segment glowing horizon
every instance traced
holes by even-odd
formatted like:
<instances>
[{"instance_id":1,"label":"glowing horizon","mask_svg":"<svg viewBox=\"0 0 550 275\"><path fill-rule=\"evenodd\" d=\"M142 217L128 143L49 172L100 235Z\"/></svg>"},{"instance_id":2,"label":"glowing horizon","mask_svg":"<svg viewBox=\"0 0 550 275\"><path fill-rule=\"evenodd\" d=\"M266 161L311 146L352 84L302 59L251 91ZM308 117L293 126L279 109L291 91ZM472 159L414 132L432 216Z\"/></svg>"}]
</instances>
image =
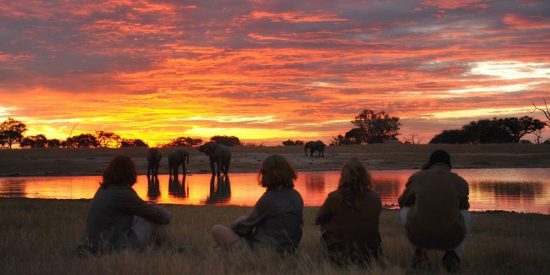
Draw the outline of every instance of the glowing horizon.
<instances>
[{"instance_id":1,"label":"glowing horizon","mask_svg":"<svg viewBox=\"0 0 550 275\"><path fill-rule=\"evenodd\" d=\"M402 138L414 134L424 136L424 143L441 130L457 128L469 121L484 118L529 115L542 119L542 114L534 112L532 104L541 104L550 97L550 2L527 0L522 1L450 0L444 1L410 0L397 3L370 1L345 2L247 1L227 3L219 0L195 1L123 1L84 4L50 1L46 3L10 2L0 4L0 91L0 120L13 117L26 123L29 129L27 135L44 134L49 138L66 138L76 124L74 135L102 130L114 132L126 138L140 138L152 145L158 145L180 136L208 138L214 135L235 135L247 142L262 142L273 145L287 139L329 139L352 128L350 121L363 109L383 110L402 119Z\"/></svg>"}]
</instances>

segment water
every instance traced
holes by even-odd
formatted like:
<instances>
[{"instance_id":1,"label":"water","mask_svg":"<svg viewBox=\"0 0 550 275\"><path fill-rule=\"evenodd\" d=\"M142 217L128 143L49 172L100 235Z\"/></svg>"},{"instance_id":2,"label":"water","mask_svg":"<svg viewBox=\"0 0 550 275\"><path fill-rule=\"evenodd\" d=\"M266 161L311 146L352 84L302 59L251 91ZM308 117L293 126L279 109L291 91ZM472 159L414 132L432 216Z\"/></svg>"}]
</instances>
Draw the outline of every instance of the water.
<instances>
[{"instance_id":1,"label":"water","mask_svg":"<svg viewBox=\"0 0 550 275\"><path fill-rule=\"evenodd\" d=\"M453 170L469 181L471 210L504 210L550 214L550 169L538 169L515 168L511 169L475 169ZM160 175L158 183L148 183L146 176L139 176L134 189L143 199L160 203L195 205L230 205L253 206L264 191L257 183L257 173L233 173L229 175L229 180L213 178L208 174L199 174L189 175L182 179L181 174L178 182L169 182L169 175ZM78 176L76 177L40 177L18 178L0 178L0 197L13 197L63 199L91 199L99 186L100 176ZM296 184L296 189L303 196L306 206L317 206L322 204L328 193L337 189L339 171L325 171L323 172L300 172ZM408 177L417 170L383 170L371 172L374 179L374 188L380 195L383 203L388 208L396 208L397 199L402 192Z\"/></svg>"}]
</instances>

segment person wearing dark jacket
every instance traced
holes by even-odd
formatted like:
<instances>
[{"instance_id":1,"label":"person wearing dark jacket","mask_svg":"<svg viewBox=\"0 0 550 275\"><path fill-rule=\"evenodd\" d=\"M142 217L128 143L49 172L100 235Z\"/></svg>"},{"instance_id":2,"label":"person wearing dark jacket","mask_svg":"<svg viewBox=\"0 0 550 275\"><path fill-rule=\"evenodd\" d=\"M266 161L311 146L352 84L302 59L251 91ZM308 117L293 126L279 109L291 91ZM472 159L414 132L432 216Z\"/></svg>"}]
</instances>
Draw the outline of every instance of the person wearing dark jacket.
<instances>
[{"instance_id":1,"label":"person wearing dark jacket","mask_svg":"<svg viewBox=\"0 0 550 275\"><path fill-rule=\"evenodd\" d=\"M414 251L413 268L423 267L427 260L426 249L433 249L446 251L442 260L445 267L451 272L459 271L460 258L463 252L465 239L470 222L469 205L469 192L468 183L461 177L451 171L450 155L442 150L436 150L431 154L428 164L420 171L410 177L403 192L398 201L400 208L400 220L406 229L408 238L413 246Z\"/></svg>"},{"instance_id":2,"label":"person wearing dark jacket","mask_svg":"<svg viewBox=\"0 0 550 275\"><path fill-rule=\"evenodd\" d=\"M379 195L372 190L372 179L365 167L358 159L354 158L343 165L337 190L329 194L324 203L318 211L315 222L321 228L322 240L326 247L329 258L334 264L343 265L348 263L365 264L372 258L378 259L381 252L380 244L381 240L379 230L379 219L381 211L381 201Z\"/></svg>"},{"instance_id":3,"label":"person wearing dark jacket","mask_svg":"<svg viewBox=\"0 0 550 275\"><path fill-rule=\"evenodd\" d=\"M267 189L258 201L250 214L238 219L229 227L222 225L215 225L212 229L212 235L217 244L223 247L239 242L245 242L249 247L266 246L275 248L278 252L292 252L297 248L302 237L303 217L303 201L301 196L294 188L294 181L297 176L294 170L285 158L279 155L271 155L263 161L259 174L259 184Z\"/></svg>"},{"instance_id":4,"label":"person wearing dark jacket","mask_svg":"<svg viewBox=\"0 0 550 275\"><path fill-rule=\"evenodd\" d=\"M165 244L172 241L165 225L170 223L171 215L161 207L143 201L132 188L137 178L134 162L127 156L116 156L110 163L103 173L103 179L92 201L88 214L84 236L79 248L88 250L94 253L98 253L129 248L140 249L152 243Z\"/></svg>"}]
</instances>

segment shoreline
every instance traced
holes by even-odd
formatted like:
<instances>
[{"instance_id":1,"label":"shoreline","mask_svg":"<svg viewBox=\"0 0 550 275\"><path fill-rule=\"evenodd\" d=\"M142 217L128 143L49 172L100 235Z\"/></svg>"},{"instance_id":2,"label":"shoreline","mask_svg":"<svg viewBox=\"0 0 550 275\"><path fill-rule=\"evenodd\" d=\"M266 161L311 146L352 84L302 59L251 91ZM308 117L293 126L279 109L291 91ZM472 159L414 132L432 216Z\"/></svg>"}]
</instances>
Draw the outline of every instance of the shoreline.
<instances>
[{"instance_id":1,"label":"shoreline","mask_svg":"<svg viewBox=\"0 0 550 275\"><path fill-rule=\"evenodd\" d=\"M93 199L64 199L36 198L14 197L0 197L0 201L4 201L9 202L19 201L35 203L40 203L57 202L61 203L66 202L66 203L81 202L89 202ZM187 204L183 204L155 203L155 204L163 206L172 207L191 207L189 208L198 207L198 208L203 207L228 208L246 209L250 210L254 208L253 206L233 205L209 205ZM473 214L480 215L505 214L530 215L540 215L546 217L550 217L550 214L539 213L535 212L524 212L501 210L487 210L477 211L468 211ZM399 208L389 208L385 206L387 205L382 205L382 211L395 212L399 211ZM317 209L321 206L304 206L305 209Z\"/></svg>"},{"instance_id":2,"label":"shoreline","mask_svg":"<svg viewBox=\"0 0 550 275\"><path fill-rule=\"evenodd\" d=\"M430 153L437 149L447 150L451 154L453 169L506 168L550 168L550 146L546 144L490 144L468 145L439 145L425 144L421 145L399 144L374 144L370 145L354 145L331 147L327 147L324 157L306 157L302 146L252 147L246 147L240 146L232 148L232 159L230 167L230 173L253 173L257 172L264 158L272 154L280 154L287 158L298 172L313 171L339 171L344 162L353 157L357 157L364 162L369 170L411 170L419 169L426 161ZM0 150L0 177L75 176L93 176L100 175L111 159L116 155L122 154L130 156L134 160L139 175L146 174L147 167L146 158L147 148L90 149L84 148L38 148L28 149ZM199 152L194 148L182 148L160 149L162 156L159 174L168 174L167 155L174 151L183 149L190 153L190 163L188 167L188 174L209 174L210 170L208 158L205 154Z\"/></svg>"},{"instance_id":3,"label":"shoreline","mask_svg":"<svg viewBox=\"0 0 550 275\"><path fill-rule=\"evenodd\" d=\"M0 178L46 178L53 177L51 178L60 177L100 177L103 175L99 173L93 174L87 174L84 173L80 174L39 174L17 175L0 175ZM482 169L550 169L550 167L521 167L514 166L510 167L453 167L452 170L459 170ZM383 168L369 169L369 171L394 171L411 170L415 171L420 169L420 167L416 167L414 168ZM305 172L338 172L341 170L295 170L299 174ZM258 173L257 169L252 171L230 171L229 175L234 174L239 174ZM212 174L209 172L195 172L191 173L187 173L187 176L199 175ZM168 173L159 173L159 176L168 176ZM146 173L138 173L137 176L146 176ZM180 172L179 176L183 175Z\"/></svg>"}]
</instances>

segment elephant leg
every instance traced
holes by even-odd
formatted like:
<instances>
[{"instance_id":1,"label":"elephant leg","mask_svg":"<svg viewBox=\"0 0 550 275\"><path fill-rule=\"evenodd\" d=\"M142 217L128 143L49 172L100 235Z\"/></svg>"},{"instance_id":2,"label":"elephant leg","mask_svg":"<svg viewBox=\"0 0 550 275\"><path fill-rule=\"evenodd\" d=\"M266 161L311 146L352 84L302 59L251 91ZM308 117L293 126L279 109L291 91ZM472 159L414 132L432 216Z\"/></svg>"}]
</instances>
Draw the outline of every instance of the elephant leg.
<instances>
[{"instance_id":1,"label":"elephant leg","mask_svg":"<svg viewBox=\"0 0 550 275\"><path fill-rule=\"evenodd\" d=\"M216 173L219 177L220 176L222 168L222 162L219 158L216 162Z\"/></svg>"},{"instance_id":2,"label":"elephant leg","mask_svg":"<svg viewBox=\"0 0 550 275\"><path fill-rule=\"evenodd\" d=\"M216 173L216 168L213 160L210 161L210 166L212 175L215 175Z\"/></svg>"}]
</instances>

